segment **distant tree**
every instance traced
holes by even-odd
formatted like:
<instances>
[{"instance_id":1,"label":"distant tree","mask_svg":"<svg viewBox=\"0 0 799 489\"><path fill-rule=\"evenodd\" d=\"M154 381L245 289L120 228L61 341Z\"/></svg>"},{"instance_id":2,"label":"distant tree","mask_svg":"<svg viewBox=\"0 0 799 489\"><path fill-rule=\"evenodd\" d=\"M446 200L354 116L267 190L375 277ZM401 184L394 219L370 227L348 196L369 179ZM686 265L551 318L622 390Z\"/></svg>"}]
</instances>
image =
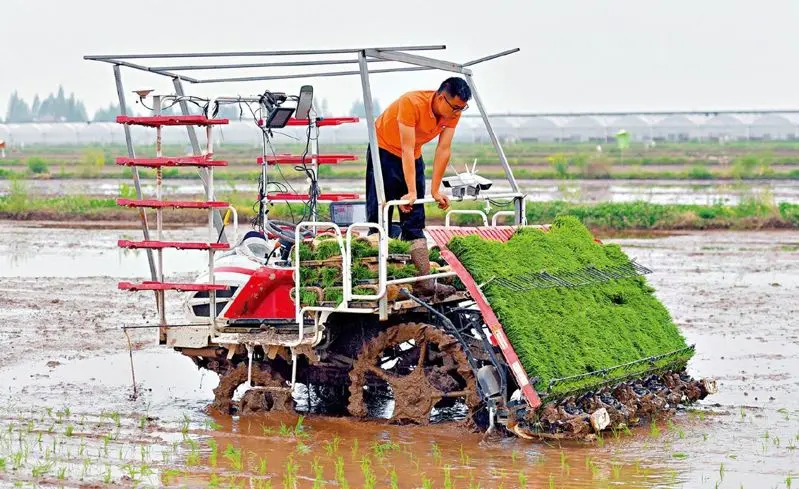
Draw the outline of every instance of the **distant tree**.
<instances>
[{"instance_id":1,"label":"distant tree","mask_svg":"<svg viewBox=\"0 0 799 489\"><path fill-rule=\"evenodd\" d=\"M14 91L10 97L6 117L6 121L11 123L26 122L32 122L32 117L30 108L24 99L20 98L17 91Z\"/></svg>"},{"instance_id":2,"label":"distant tree","mask_svg":"<svg viewBox=\"0 0 799 489\"><path fill-rule=\"evenodd\" d=\"M220 106L218 113L216 117L218 118L234 120L238 120L245 117L249 115L249 111L245 107L243 113L239 106L230 104L225 104Z\"/></svg>"},{"instance_id":3,"label":"distant tree","mask_svg":"<svg viewBox=\"0 0 799 489\"><path fill-rule=\"evenodd\" d=\"M366 115L365 105L361 99L354 101L350 110L350 115L356 117L364 118ZM382 111L380 105L379 100L375 99L373 101L373 113L376 118Z\"/></svg>"},{"instance_id":4,"label":"distant tree","mask_svg":"<svg viewBox=\"0 0 799 489\"><path fill-rule=\"evenodd\" d=\"M31 116L34 120L38 119L38 114L40 110L41 105L41 101L39 96L37 93L34 98L33 103L31 107Z\"/></svg>"},{"instance_id":5,"label":"distant tree","mask_svg":"<svg viewBox=\"0 0 799 489\"><path fill-rule=\"evenodd\" d=\"M91 121L98 122L113 122L116 120L116 116L120 114L120 109L119 105L111 104L106 108L102 108L97 110L94 115Z\"/></svg>"}]
</instances>

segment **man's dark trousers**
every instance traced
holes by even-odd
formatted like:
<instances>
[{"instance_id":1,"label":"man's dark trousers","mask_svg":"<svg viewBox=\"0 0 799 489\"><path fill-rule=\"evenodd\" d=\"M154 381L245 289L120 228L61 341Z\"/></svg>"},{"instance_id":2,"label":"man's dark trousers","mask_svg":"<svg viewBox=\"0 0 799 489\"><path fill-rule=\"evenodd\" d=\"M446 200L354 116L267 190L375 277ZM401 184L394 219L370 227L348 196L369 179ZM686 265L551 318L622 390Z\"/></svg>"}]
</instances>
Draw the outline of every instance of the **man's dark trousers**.
<instances>
[{"instance_id":1,"label":"man's dark trousers","mask_svg":"<svg viewBox=\"0 0 799 489\"><path fill-rule=\"evenodd\" d=\"M402 158L380 147L379 152L386 200L400 200L408 191L402 167ZM423 204L415 204L410 213L399 212L401 233L400 238L407 241L424 238L425 212ZM366 189L367 211L367 222L378 223L379 204L375 187L373 165L370 148L367 148ZM415 162L415 166L417 198L423 198L425 194L425 165L421 155ZM393 220L394 206L389 210L389 224Z\"/></svg>"}]
</instances>

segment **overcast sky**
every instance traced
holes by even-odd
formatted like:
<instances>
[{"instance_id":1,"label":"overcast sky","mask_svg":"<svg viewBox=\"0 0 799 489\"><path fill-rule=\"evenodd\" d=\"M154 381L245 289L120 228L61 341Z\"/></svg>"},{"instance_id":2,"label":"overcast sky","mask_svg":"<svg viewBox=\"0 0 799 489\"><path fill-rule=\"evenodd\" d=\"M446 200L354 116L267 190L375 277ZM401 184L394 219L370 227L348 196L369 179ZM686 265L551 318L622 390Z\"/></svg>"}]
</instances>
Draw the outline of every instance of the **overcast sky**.
<instances>
[{"instance_id":1,"label":"overcast sky","mask_svg":"<svg viewBox=\"0 0 799 489\"><path fill-rule=\"evenodd\" d=\"M516 0L377 1L373 0L270 1L170 0L1 0L0 5L0 114L5 115L8 97L15 88L30 102L37 91L44 97L61 83L85 102L89 113L116 100L111 66L82 60L84 54L108 54L200 51L233 51L446 44L448 50L430 55L462 62L508 48L520 47L522 52L477 66L473 71L482 96L490 112L732 108L799 108L799 2L795 0L649 0ZM407 89L436 88L444 72L374 75L372 92L384 104ZM318 97L327 97L332 111L344 113L361 93L357 77L312 80ZM260 93L265 89L295 91L299 83L263 82L187 89L190 93L227 95ZM150 87L166 93L172 88L169 80L123 69L127 90Z\"/></svg>"}]
</instances>

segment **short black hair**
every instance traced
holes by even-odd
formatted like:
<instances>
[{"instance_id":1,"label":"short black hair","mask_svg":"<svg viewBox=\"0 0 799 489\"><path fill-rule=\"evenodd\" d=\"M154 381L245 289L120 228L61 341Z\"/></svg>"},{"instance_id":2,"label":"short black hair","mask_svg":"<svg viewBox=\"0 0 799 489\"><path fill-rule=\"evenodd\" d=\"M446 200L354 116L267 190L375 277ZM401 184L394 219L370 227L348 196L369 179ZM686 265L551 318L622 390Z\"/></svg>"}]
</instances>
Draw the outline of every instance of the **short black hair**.
<instances>
[{"instance_id":1,"label":"short black hair","mask_svg":"<svg viewBox=\"0 0 799 489\"><path fill-rule=\"evenodd\" d=\"M472 95L470 87L464 79L457 77L450 77L442 82L438 90L439 93L446 92L451 97L458 97L466 103L470 100Z\"/></svg>"}]
</instances>

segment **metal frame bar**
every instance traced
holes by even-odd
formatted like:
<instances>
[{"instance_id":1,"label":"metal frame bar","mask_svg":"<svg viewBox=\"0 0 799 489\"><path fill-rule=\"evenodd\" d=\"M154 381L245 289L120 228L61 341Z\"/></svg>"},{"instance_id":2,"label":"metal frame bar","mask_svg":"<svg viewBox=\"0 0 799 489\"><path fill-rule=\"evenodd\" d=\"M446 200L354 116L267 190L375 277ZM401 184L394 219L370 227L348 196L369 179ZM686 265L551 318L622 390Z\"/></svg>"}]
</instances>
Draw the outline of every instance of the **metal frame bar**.
<instances>
[{"instance_id":1,"label":"metal frame bar","mask_svg":"<svg viewBox=\"0 0 799 489\"><path fill-rule=\"evenodd\" d=\"M358 60L348 59L339 59L335 60L323 60L301 61L278 62L262 63L249 63L221 65L185 65L165 66L151 67L152 70L166 71L164 70L175 71L204 70L242 69L249 68L283 67L302 66L316 66L346 64L357 64ZM386 60L373 59L369 62L381 62Z\"/></svg>"},{"instance_id":2,"label":"metal frame bar","mask_svg":"<svg viewBox=\"0 0 799 489\"><path fill-rule=\"evenodd\" d=\"M193 83L200 84L231 82L239 82L262 81L322 77L329 77L355 75L361 74L360 70L345 71L317 72L310 73L282 75L257 76L205 79L194 80ZM393 68L373 70L368 71L372 74L381 73L423 71L435 69L430 67L405 67L403 68Z\"/></svg>"},{"instance_id":3,"label":"metal frame bar","mask_svg":"<svg viewBox=\"0 0 799 489\"><path fill-rule=\"evenodd\" d=\"M457 63L411 54L394 51L382 51L374 49L365 49L365 55L371 57L390 61L394 61L424 67L446 71L454 72L466 75L471 75L471 70Z\"/></svg>"},{"instance_id":4,"label":"metal frame bar","mask_svg":"<svg viewBox=\"0 0 799 489\"><path fill-rule=\"evenodd\" d=\"M372 161L376 195L380 204L384 205L386 201L382 168L377 140L375 125L374 109L369 78L369 72L367 62L366 53L363 51L358 54L359 69L362 87L364 108L367 121L367 127L369 139L369 147ZM381 218L383 213L379 213L378 218L378 225L385 228L388 233L388 228L384 226L385 220Z\"/></svg>"},{"instance_id":5,"label":"metal frame bar","mask_svg":"<svg viewBox=\"0 0 799 489\"><path fill-rule=\"evenodd\" d=\"M491 60L508 55L513 54L520 51L519 47L509 50L479 58L463 63L462 67L467 67L471 66L487 61Z\"/></svg>"},{"instance_id":6,"label":"metal frame bar","mask_svg":"<svg viewBox=\"0 0 799 489\"><path fill-rule=\"evenodd\" d=\"M105 55L88 55L83 58L87 60L106 61L111 61L123 59L153 59L176 58L194 58L227 57L272 56L295 56L314 55L335 54L358 53L366 48L344 48L342 49L300 50L270 51L217 52L191 53L167 53L145 54ZM446 49L446 45L417 45L413 46L387 47L372 48L378 51L418 51L441 50Z\"/></svg>"}]
</instances>

